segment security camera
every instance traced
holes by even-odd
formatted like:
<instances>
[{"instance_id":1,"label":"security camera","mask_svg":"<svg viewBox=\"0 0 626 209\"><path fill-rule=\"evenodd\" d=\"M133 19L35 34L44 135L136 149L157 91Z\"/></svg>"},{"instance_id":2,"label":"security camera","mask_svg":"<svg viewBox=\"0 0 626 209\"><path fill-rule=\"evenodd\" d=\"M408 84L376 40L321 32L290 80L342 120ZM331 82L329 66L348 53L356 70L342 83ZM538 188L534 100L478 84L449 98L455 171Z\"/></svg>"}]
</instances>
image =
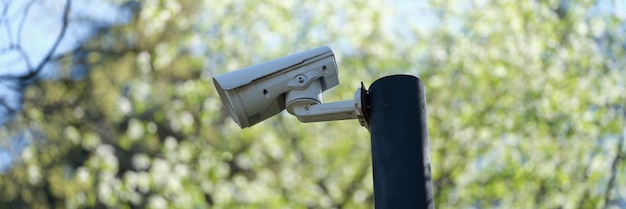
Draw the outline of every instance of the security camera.
<instances>
[{"instance_id":1,"label":"security camera","mask_svg":"<svg viewBox=\"0 0 626 209\"><path fill-rule=\"evenodd\" d=\"M311 122L350 119L359 119L362 125L365 125L363 110L363 86L356 91L354 100L329 103L323 103L322 92L339 84L337 67L333 52L329 47L323 46L244 68L223 74L214 76L213 81L222 100L234 121L242 128L250 127L286 109L290 114L294 115L302 122Z\"/></svg>"}]
</instances>

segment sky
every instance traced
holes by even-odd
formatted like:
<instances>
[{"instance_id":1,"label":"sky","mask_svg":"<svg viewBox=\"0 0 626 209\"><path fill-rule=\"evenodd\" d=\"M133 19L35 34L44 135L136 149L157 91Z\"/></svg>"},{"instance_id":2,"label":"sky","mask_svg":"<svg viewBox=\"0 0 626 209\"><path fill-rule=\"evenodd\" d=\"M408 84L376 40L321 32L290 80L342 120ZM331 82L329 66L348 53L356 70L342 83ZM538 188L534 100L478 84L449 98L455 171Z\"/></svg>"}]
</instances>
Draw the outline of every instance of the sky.
<instances>
[{"instance_id":1,"label":"sky","mask_svg":"<svg viewBox=\"0 0 626 209\"><path fill-rule=\"evenodd\" d=\"M37 1L17 0L1 0L0 5L0 68L0 76L13 75L22 75L28 72L28 61L32 67L38 65L49 52L60 33L62 26L62 18L65 2L64 0L41 0ZM64 54L74 49L94 35L97 29L108 27L128 22L132 16L131 9L114 4L109 1L97 0L73 0L71 4L71 9L69 15L70 20L66 34L52 56ZM20 111L21 107L22 94L19 82L14 79L0 79L0 102L6 103L6 106L0 106L0 129L10 128L3 125L10 117L11 113L10 109ZM19 156L23 148L27 146L30 132L24 131L18 131L12 136L0 135L0 172L10 168L13 159ZM41 76L45 78L53 78L58 77L54 70L53 64L45 66ZM17 44L23 49L23 53L16 49ZM9 134L17 130L8 130Z\"/></svg>"}]
</instances>

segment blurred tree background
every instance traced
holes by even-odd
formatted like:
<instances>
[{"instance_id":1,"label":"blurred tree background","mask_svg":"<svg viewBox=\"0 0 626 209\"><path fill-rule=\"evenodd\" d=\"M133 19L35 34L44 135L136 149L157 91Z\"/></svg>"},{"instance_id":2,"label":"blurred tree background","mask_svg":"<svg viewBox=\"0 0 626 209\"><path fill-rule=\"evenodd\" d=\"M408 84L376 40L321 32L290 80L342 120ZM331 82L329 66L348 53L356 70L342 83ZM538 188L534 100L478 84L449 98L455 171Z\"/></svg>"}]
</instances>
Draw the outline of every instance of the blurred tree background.
<instances>
[{"instance_id":1,"label":"blurred tree background","mask_svg":"<svg viewBox=\"0 0 626 209\"><path fill-rule=\"evenodd\" d=\"M426 86L435 204L439 208L626 208L626 149L623 144L626 139L626 10L623 1L555 0L516 1L512 0L434 0L424 3L355 0L287 1L238 1L140 0L130 23L100 31L94 38L52 61L57 65L54 78L38 79L24 87L22 107L0 130L1 146L8 150L15 138L25 138L29 142L9 169L0 174L0 208L373 208L373 200L369 133L355 121L302 124L294 117L283 113L251 128L241 130L229 117L213 87L211 76L322 45L330 45L334 50L338 61L340 85L324 94L326 102L350 99L362 80L367 85L382 76L400 73L420 76ZM400 16L401 10L424 15ZM76 70L86 70L84 76L76 76Z\"/></svg>"}]
</instances>

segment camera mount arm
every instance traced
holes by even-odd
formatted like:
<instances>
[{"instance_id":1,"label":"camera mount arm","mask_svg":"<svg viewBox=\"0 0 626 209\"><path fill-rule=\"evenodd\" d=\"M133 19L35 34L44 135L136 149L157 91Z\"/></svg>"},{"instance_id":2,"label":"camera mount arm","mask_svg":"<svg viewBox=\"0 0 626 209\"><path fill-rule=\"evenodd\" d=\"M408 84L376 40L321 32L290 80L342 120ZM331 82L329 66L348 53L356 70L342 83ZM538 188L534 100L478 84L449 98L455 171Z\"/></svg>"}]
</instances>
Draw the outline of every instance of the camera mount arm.
<instances>
[{"instance_id":1,"label":"camera mount arm","mask_svg":"<svg viewBox=\"0 0 626 209\"><path fill-rule=\"evenodd\" d=\"M358 119L362 126L368 127L365 108L367 110L366 100L366 90L362 83L362 87L357 88L353 100L348 100L336 102L322 103L314 99L306 98L308 99L298 99L295 101L289 102L286 106L289 113L297 117L299 121L307 123L311 122L332 121L337 120ZM288 95L292 95L291 91Z\"/></svg>"}]
</instances>

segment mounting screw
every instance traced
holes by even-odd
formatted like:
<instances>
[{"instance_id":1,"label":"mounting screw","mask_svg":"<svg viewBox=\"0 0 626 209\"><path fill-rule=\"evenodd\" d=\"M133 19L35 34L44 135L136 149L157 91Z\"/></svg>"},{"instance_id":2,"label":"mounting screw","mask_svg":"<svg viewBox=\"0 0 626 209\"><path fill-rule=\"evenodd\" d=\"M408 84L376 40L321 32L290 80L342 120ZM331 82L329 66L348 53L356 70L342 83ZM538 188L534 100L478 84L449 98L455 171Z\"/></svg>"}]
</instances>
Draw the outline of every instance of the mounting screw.
<instances>
[{"instance_id":1,"label":"mounting screw","mask_svg":"<svg viewBox=\"0 0 626 209\"><path fill-rule=\"evenodd\" d=\"M305 84L308 80L308 79L305 75L301 74L297 74L299 75L296 75L295 80L296 84L300 85L300 86Z\"/></svg>"}]
</instances>

